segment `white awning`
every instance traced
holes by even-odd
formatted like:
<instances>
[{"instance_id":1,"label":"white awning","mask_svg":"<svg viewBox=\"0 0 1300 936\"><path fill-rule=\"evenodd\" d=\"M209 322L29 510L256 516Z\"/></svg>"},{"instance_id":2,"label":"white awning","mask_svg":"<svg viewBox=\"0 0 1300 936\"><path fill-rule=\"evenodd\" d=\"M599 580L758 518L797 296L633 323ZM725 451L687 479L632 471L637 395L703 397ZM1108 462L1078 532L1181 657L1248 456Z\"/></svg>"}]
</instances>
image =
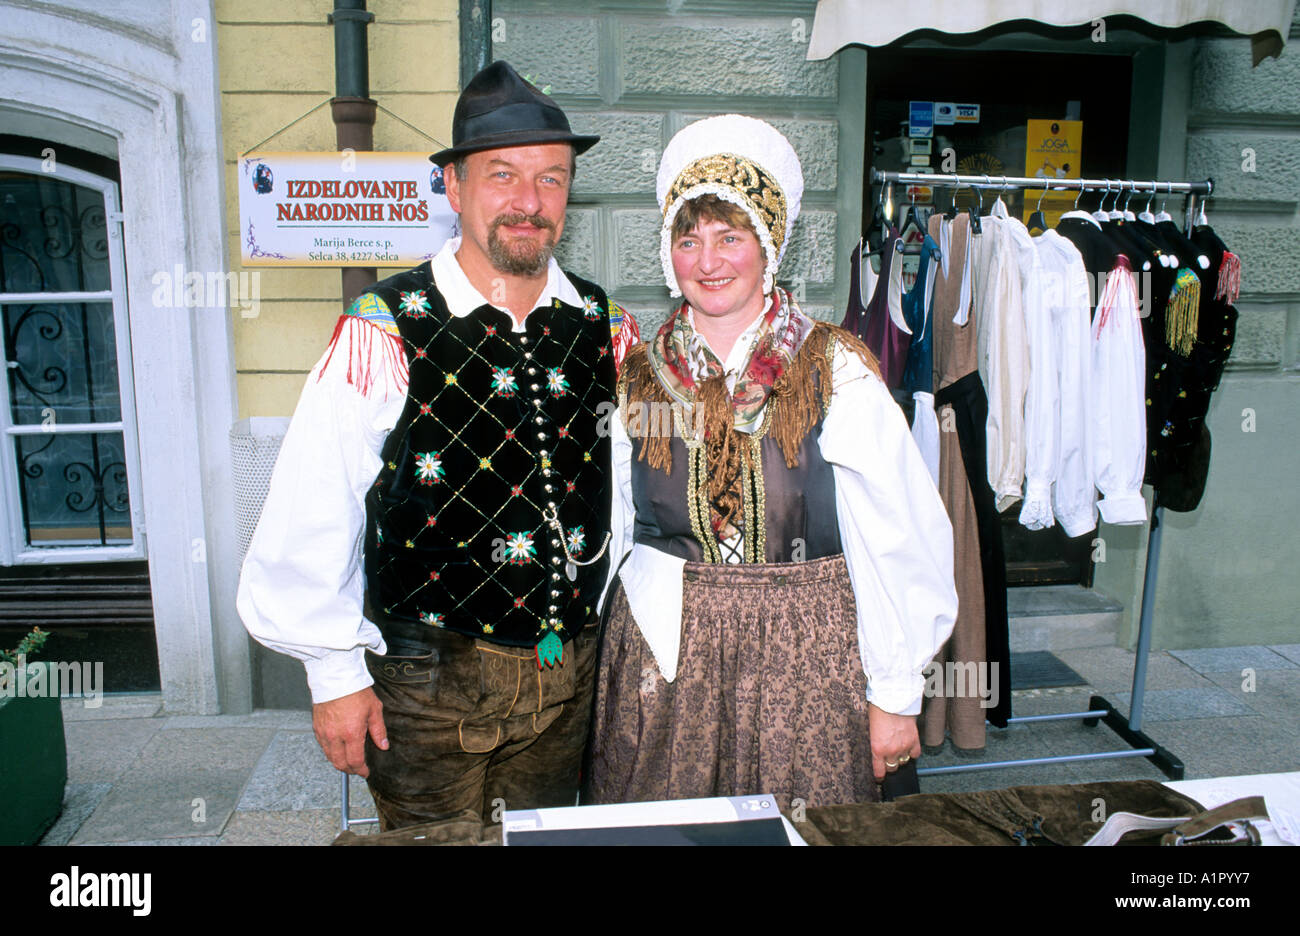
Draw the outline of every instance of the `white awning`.
<instances>
[{"instance_id":1,"label":"white awning","mask_svg":"<svg viewBox=\"0 0 1300 936\"><path fill-rule=\"evenodd\" d=\"M915 30L931 29L955 35L976 32L1007 21L1032 20L1055 26L1081 26L1109 16L1130 15L1162 27L1174 28L1205 21L1219 22L1239 34L1250 36L1255 65L1268 55L1279 56L1290 30L1297 0L1149 0L1122 2L1111 0L901 0L886 3L876 0L819 0L807 55L808 60L825 59L846 45L884 46Z\"/></svg>"}]
</instances>

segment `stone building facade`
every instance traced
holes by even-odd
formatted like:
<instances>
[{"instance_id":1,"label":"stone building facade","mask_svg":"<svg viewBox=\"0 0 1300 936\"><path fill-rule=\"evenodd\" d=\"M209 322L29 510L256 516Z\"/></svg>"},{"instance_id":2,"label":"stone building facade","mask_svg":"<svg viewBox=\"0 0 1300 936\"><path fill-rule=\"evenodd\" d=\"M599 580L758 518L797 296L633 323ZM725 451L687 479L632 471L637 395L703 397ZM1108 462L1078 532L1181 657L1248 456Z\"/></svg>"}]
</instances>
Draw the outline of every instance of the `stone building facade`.
<instances>
[{"instance_id":1,"label":"stone building facade","mask_svg":"<svg viewBox=\"0 0 1300 936\"><path fill-rule=\"evenodd\" d=\"M815 3L679 3L675 4L627 3L533 2L498 0L493 5L492 52L550 91L565 107L579 132L600 133L602 142L580 161L564 239L557 254L566 266L601 283L650 329L662 322L670 306L658 254L660 219L653 192L660 154L670 138L686 124L712 114L736 112L766 119L789 137L804 166L806 187L802 212L780 273L780 282L797 293L808 312L827 321L841 315L848 292L847 254L857 240L862 184L863 50L848 50L832 61L810 62L805 57Z\"/></svg>"}]
</instances>

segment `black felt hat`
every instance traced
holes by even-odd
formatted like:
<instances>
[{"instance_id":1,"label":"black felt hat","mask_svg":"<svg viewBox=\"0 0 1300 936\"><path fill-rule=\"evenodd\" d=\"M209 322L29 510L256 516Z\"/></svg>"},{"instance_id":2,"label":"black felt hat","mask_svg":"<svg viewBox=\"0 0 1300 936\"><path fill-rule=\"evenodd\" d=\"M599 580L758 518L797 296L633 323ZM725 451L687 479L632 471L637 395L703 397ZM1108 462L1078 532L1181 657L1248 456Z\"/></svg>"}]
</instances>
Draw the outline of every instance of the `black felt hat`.
<instances>
[{"instance_id":1,"label":"black felt hat","mask_svg":"<svg viewBox=\"0 0 1300 936\"><path fill-rule=\"evenodd\" d=\"M429 160L442 167L468 153L494 148L551 143L570 143L579 155L599 141L599 136L574 134L563 110L549 97L523 78L507 62L497 61L480 71L468 84L460 96L454 111L452 132L453 146L431 155Z\"/></svg>"}]
</instances>

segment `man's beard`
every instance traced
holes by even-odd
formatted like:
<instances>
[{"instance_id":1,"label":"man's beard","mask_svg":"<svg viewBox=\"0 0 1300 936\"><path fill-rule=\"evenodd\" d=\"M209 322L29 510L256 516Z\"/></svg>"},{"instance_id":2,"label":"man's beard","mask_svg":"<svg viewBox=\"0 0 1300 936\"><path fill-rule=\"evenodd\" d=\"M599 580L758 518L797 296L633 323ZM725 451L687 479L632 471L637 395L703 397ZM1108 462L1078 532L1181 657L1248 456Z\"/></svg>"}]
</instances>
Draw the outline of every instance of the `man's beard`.
<instances>
[{"instance_id":1,"label":"man's beard","mask_svg":"<svg viewBox=\"0 0 1300 936\"><path fill-rule=\"evenodd\" d=\"M488 251L491 262L498 271L509 275L536 276L545 270L549 264L555 244L555 223L538 215L500 215L490 225L488 237ZM519 225L527 222L538 228L550 232L551 236L543 239L540 245L527 239L512 239L509 243L501 238L498 233L499 227Z\"/></svg>"}]
</instances>

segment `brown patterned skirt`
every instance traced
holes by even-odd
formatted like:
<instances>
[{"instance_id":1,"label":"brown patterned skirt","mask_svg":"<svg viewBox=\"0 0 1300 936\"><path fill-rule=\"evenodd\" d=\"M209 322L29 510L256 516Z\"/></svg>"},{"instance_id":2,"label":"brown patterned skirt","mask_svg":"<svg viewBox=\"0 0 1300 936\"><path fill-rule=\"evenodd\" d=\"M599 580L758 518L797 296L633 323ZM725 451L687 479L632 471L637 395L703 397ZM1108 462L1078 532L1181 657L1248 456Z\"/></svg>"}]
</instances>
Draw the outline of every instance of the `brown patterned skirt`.
<instances>
[{"instance_id":1,"label":"brown patterned skirt","mask_svg":"<svg viewBox=\"0 0 1300 936\"><path fill-rule=\"evenodd\" d=\"M687 562L684 571L681 651L675 680L666 683L631 614L621 584L611 595L610 619L602 641L587 802L603 803L771 793L785 810L797 798L812 806L879 800L879 792L872 776L865 680L859 651L854 597L845 561L840 555L801 563L728 565Z\"/></svg>"}]
</instances>

